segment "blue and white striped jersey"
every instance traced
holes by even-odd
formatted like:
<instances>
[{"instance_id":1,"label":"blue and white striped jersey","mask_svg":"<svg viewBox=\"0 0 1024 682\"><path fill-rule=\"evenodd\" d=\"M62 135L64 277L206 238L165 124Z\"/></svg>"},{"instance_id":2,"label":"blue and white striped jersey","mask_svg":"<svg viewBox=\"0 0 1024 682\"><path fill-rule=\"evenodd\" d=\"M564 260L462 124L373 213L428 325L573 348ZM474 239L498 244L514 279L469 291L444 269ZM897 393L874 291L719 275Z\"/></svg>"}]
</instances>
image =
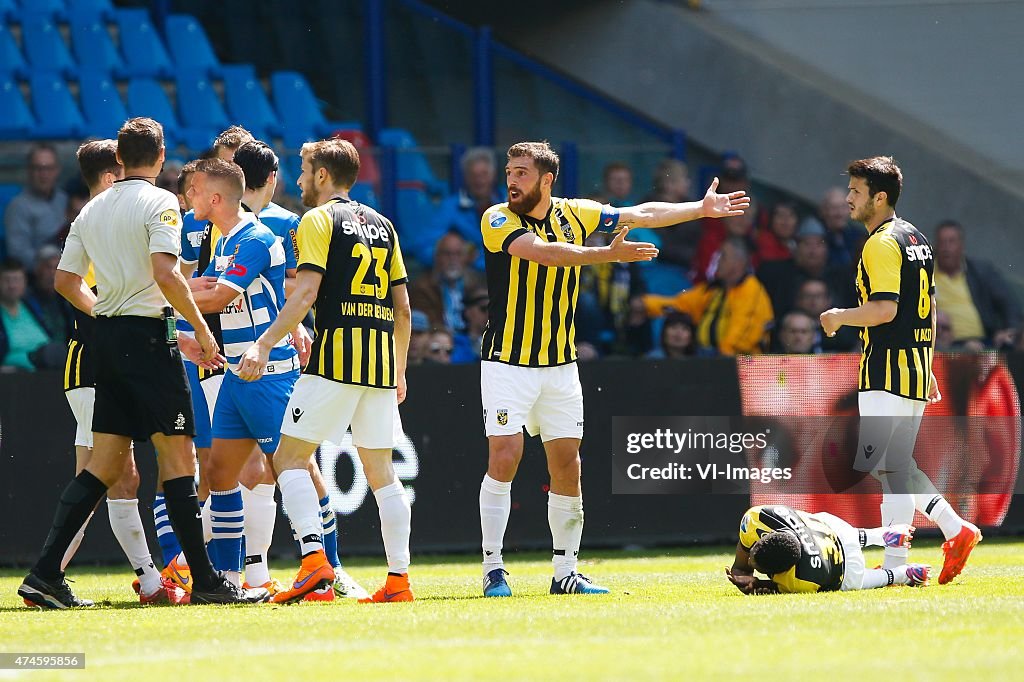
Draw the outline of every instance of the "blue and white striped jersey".
<instances>
[{"instance_id":1,"label":"blue and white striped jersey","mask_svg":"<svg viewBox=\"0 0 1024 682\"><path fill-rule=\"evenodd\" d=\"M239 291L239 296L226 306L220 314L224 345L223 349L229 371L236 372L242 355L275 320L284 304L285 256L284 245L274 234L251 214L245 214L246 218L217 242L213 257L204 275L218 277L218 283ZM287 335L272 349L269 358L271 365L279 361L292 360L298 356Z\"/></svg>"}]
</instances>

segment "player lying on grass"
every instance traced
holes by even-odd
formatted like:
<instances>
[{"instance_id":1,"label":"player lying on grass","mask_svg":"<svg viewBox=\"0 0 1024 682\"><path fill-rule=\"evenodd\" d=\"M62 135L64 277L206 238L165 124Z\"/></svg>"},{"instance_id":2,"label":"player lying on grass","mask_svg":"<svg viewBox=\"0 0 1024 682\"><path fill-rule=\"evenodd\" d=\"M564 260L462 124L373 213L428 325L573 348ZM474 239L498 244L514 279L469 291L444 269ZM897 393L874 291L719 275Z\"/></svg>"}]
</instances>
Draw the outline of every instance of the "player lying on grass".
<instances>
[{"instance_id":1,"label":"player lying on grass","mask_svg":"<svg viewBox=\"0 0 1024 682\"><path fill-rule=\"evenodd\" d=\"M862 548L866 546L899 547L909 548L915 527L905 524L869 529L857 529L836 516L826 513L811 514L781 505L754 506L745 513L741 521L735 560L731 568L725 569L729 580L745 594L791 593L870 589L892 585L922 586L927 584L931 567L921 564L907 564L890 569L866 569ZM755 578L755 570L769 576L768 580Z\"/></svg>"}]
</instances>

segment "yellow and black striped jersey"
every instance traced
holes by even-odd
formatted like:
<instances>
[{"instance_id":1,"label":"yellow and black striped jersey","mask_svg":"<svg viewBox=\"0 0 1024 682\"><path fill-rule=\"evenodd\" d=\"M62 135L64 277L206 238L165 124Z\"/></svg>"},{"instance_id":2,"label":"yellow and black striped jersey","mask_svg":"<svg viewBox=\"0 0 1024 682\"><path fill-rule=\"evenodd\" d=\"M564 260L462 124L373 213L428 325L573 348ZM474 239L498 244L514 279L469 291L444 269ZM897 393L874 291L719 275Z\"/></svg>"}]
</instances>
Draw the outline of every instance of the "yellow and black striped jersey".
<instances>
[{"instance_id":1,"label":"yellow and black striped jersey","mask_svg":"<svg viewBox=\"0 0 1024 682\"><path fill-rule=\"evenodd\" d=\"M790 531L797 536L801 544L801 556L797 564L786 571L769 577L783 593L800 593L839 590L843 581L845 566L845 557L842 545L833 530L822 521L810 514L781 505L765 505L752 507L742 516L739 533L739 542L748 552L762 536L775 531Z\"/></svg>"},{"instance_id":2,"label":"yellow and black striped jersey","mask_svg":"<svg viewBox=\"0 0 1024 682\"><path fill-rule=\"evenodd\" d=\"M303 372L344 383L381 388L394 388L397 384L394 335L393 286L406 284L407 275L396 232L391 222L369 207L350 200L335 198L303 215L298 228L299 259L297 270L311 269L323 274L314 309L315 333L310 359Z\"/></svg>"},{"instance_id":3,"label":"yellow and black striped jersey","mask_svg":"<svg viewBox=\"0 0 1024 682\"><path fill-rule=\"evenodd\" d=\"M482 339L481 359L528 367L548 367L574 362L576 358L574 318L579 289L580 266L564 267L546 266L510 255L507 248L520 236L532 232L544 241L583 245L586 239L599 228L610 232L618 223L617 209L590 200L553 198L548 214L541 220L512 212L506 203L493 206L483 214L481 222L489 296L488 323Z\"/></svg>"},{"instance_id":4,"label":"yellow and black striped jersey","mask_svg":"<svg viewBox=\"0 0 1024 682\"><path fill-rule=\"evenodd\" d=\"M907 221L894 217L876 228L866 240L857 271L856 284L859 305L875 300L897 301L897 315L891 322L861 329L862 354L859 378L859 391L882 390L905 398L921 401L927 400L933 353L931 297L935 290L933 280L934 262L930 245L923 234Z\"/></svg>"},{"instance_id":5,"label":"yellow and black striped jersey","mask_svg":"<svg viewBox=\"0 0 1024 682\"><path fill-rule=\"evenodd\" d=\"M73 327L68 342L68 347L64 372L64 390L68 391L84 387L93 387L95 383L94 371L90 349L94 332L94 318L72 306ZM96 288L94 269L91 264L83 280L86 285L95 292Z\"/></svg>"}]
</instances>

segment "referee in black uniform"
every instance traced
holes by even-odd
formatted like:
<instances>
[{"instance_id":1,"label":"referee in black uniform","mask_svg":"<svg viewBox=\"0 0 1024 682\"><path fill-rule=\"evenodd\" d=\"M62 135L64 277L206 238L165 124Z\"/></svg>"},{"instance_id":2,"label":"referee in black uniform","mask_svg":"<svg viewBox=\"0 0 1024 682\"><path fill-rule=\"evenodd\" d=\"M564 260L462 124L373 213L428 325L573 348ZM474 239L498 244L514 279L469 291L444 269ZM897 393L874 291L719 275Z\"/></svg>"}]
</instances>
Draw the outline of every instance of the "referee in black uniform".
<instances>
[{"instance_id":1,"label":"referee in black uniform","mask_svg":"<svg viewBox=\"0 0 1024 682\"><path fill-rule=\"evenodd\" d=\"M91 262L94 268L98 294L93 311L96 316L94 347L96 394L93 420L94 454L86 467L64 490L41 555L17 592L27 602L46 608L92 606L92 602L76 598L65 581L59 562L79 528L123 470L132 440L152 439L159 457L168 514L191 568L194 584L191 600L198 603L260 602L268 597L266 590L240 590L214 571L205 549L195 486L192 447L194 427L190 394L174 329L174 318L168 302L180 311L196 329L194 354L199 362L211 366L223 360L177 266L181 224L177 197L153 185L166 157L161 124L146 117L127 120L118 133L118 157L125 169L125 178L87 204L72 225L58 269L77 277L80 289Z\"/></svg>"}]
</instances>

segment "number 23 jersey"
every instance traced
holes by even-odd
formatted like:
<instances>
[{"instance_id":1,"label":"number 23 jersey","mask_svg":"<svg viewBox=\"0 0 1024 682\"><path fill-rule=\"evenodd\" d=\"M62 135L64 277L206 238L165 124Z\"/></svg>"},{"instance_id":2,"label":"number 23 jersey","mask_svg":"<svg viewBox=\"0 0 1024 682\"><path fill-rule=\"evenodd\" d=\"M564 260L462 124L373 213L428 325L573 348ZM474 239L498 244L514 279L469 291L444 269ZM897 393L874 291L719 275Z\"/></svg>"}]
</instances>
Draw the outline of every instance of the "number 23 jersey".
<instances>
[{"instance_id":1,"label":"number 23 jersey","mask_svg":"<svg viewBox=\"0 0 1024 682\"><path fill-rule=\"evenodd\" d=\"M314 307L315 335L310 359L303 372L339 382L378 388L395 388L397 384L395 359L393 287L407 282L407 275L396 232L391 222L369 207L350 200L335 198L303 215L300 221L297 238L299 250L298 270L311 269L323 275Z\"/></svg>"}]
</instances>

